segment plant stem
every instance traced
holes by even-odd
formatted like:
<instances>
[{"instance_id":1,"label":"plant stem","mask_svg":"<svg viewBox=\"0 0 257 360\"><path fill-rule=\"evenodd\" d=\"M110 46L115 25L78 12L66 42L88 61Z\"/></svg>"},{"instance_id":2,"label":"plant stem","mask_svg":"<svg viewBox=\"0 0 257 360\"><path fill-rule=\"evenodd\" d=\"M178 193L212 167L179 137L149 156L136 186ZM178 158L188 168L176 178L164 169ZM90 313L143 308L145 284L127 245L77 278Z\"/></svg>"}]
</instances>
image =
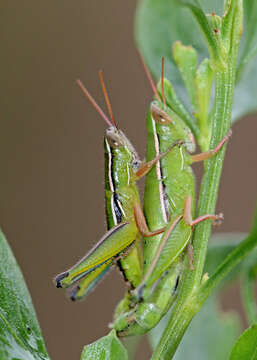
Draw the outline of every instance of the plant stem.
<instances>
[{"instance_id":1,"label":"plant stem","mask_svg":"<svg viewBox=\"0 0 257 360\"><path fill-rule=\"evenodd\" d=\"M186 259L187 266L185 271L185 275L181 285L177 301L172 312L169 322L153 355L152 360L171 360L186 330L195 314L199 311L205 299L199 303L199 289L201 286L202 277L208 243L211 233L211 221L205 221L197 225L195 230L193 239L194 255L194 271L189 270L188 260ZM236 66L237 53L240 36L242 13L241 0L236 1L237 5L233 4L234 17L230 37L230 48L226 58L226 62L215 59L213 59L213 67L215 79L215 101L214 106L215 110L211 126L212 128L212 135L210 148L214 148L218 143L227 133L231 125L231 116L234 90ZM203 179L201 185L198 208L198 216L210 213L214 213L215 209L220 179L224 158L226 146L223 146L221 150L212 158L205 162Z\"/></svg>"},{"instance_id":2,"label":"plant stem","mask_svg":"<svg viewBox=\"0 0 257 360\"><path fill-rule=\"evenodd\" d=\"M211 221L204 221L197 226L194 235L193 243L194 249L194 271L187 270L186 276L181 287L179 297L173 311L169 322L153 355L153 359L171 359L175 352L184 334L194 315L198 312L200 308L194 299L196 290L200 285L206 254L207 247L211 232ZM234 72L226 70L216 72L216 89L215 102L216 106L211 143L211 147L214 147L226 134L230 126L233 92ZM205 172L202 183L200 193L198 211L198 216L209 213L214 213L216 202L219 183L225 152L225 146L218 153L218 154L206 162L205 167Z\"/></svg>"}]
</instances>

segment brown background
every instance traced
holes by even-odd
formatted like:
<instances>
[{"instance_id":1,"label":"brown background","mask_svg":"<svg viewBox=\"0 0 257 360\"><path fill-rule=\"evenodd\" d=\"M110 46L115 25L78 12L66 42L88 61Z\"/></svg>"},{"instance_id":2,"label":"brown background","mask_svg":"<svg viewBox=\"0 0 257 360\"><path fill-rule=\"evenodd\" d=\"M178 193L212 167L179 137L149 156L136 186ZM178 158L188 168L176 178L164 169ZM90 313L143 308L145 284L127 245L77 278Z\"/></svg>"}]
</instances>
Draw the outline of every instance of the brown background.
<instances>
[{"instance_id":1,"label":"brown background","mask_svg":"<svg viewBox=\"0 0 257 360\"><path fill-rule=\"evenodd\" d=\"M113 308L123 292L124 286L118 273L114 271L84 303L74 304L69 302L62 291L55 288L51 280L55 274L64 270L86 252L105 231L103 179L103 134L106 126L81 94L74 82L76 78L81 77L95 97L103 104L98 81L97 71L103 67L111 95L113 107L120 125L126 132L143 157L145 145L145 112L152 95L137 56L133 40L133 17L136 1L66 1L28 1L5 1L0 5L1 83L1 126L0 159L1 168L0 183L0 221L26 278L38 315L50 354L53 359L78 359L83 345L107 333L107 323L111 321ZM236 125L228 150L217 209L225 213L225 221L220 231L248 231L256 197L257 172L256 167L256 139L257 127L256 118L249 117ZM232 302L238 303L237 294L234 289ZM149 358L145 351L139 359Z\"/></svg>"}]
</instances>

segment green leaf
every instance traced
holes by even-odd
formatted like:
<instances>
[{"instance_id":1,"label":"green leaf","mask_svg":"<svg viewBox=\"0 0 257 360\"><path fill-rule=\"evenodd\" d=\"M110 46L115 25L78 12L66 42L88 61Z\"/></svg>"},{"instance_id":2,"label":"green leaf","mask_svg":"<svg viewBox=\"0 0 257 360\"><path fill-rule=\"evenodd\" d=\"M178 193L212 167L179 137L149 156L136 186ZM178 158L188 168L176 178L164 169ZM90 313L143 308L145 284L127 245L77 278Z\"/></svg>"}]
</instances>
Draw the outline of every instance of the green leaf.
<instances>
[{"instance_id":1,"label":"green leaf","mask_svg":"<svg viewBox=\"0 0 257 360\"><path fill-rule=\"evenodd\" d=\"M197 70L194 80L196 103L197 104L195 112L195 116L198 120L199 127L201 131L202 137L205 142L202 147L202 150L205 151L209 148L210 138L209 121L208 123L209 108L211 96L212 84L213 76L213 72L211 68L209 59L205 58L200 64Z\"/></svg>"},{"instance_id":2,"label":"green leaf","mask_svg":"<svg viewBox=\"0 0 257 360\"><path fill-rule=\"evenodd\" d=\"M181 41L184 46L192 45L197 51L200 62L209 55L199 26L189 9L178 5L186 1L178 0L141 0L137 9L135 27L135 35L138 46L146 62L156 79L160 78L161 58L163 55L166 61L165 72L165 76L171 81L184 104L192 110L188 96L181 76L172 56L171 48L175 41ZM242 43L238 78L239 80L235 90L235 96L233 112L233 121L249 113L254 113L257 109L257 98L255 94L257 93L257 60L253 61L257 51L257 28L256 24L257 12L257 0L244 0L244 29ZM221 16L223 15L223 0L198 0L204 11L210 14L214 12ZM209 47L219 46L219 39L216 44L209 33ZM190 5L196 9L197 1L190 0ZM209 24L211 28L211 20ZM249 59L251 61L248 66Z\"/></svg>"},{"instance_id":3,"label":"green leaf","mask_svg":"<svg viewBox=\"0 0 257 360\"><path fill-rule=\"evenodd\" d=\"M234 313L222 313L218 308L216 300L213 296L206 303L193 320L184 336L180 345L174 357L174 360L183 360L187 359L194 360L227 360L233 344L239 332L239 321L238 316ZM153 350L158 343L162 333L165 328L170 315L168 314L151 332L149 336L149 340Z\"/></svg>"},{"instance_id":4,"label":"green leaf","mask_svg":"<svg viewBox=\"0 0 257 360\"><path fill-rule=\"evenodd\" d=\"M95 342L84 347L81 357L81 360L115 360L120 359L124 360L128 359L127 351L126 350L119 340L116 335L115 330L112 330L108 335L101 338Z\"/></svg>"},{"instance_id":5,"label":"green leaf","mask_svg":"<svg viewBox=\"0 0 257 360\"><path fill-rule=\"evenodd\" d=\"M32 302L21 272L9 246L2 232L0 230L0 319L0 359L7 360L44 360L49 359L45 346Z\"/></svg>"},{"instance_id":6,"label":"green leaf","mask_svg":"<svg viewBox=\"0 0 257 360\"><path fill-rule=\"evenodd\" d=\"M229 360L257 360L257 324L255 324L249 328L242 333L237 341L234 346L231 353Z\"/></svg>"},{"instance_id":7,"label":"green leaf","mask_svg":"<svg viewBox=\"0 0 257 360\"><path fill-rule=\"evenodd\" d=\"M195 92L195 77L197 69L197 53L192 46L185 46L180 43L182 42L176 41L173 46L173 56L180 71L185 84L187 90L194 108L196 107Z\"/></svg>"}]
</instances>

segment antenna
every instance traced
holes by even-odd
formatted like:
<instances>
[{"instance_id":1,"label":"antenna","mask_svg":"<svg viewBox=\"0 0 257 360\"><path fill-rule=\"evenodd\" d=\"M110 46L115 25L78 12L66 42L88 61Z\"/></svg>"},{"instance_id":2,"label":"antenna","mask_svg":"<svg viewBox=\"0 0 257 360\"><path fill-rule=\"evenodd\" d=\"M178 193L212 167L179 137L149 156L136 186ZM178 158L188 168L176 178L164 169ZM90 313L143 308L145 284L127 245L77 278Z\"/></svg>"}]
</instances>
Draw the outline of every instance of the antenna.
<instances>
[{"instance_id":1,"label":"antenna","mask_svg":"<svg viewBox=\"0 0 257 360\"><path fill-rule=\"evenodd\" d=\"M82 91L85 95L96 110L108 125L108 126L113 127L113 125L111 121L108 118L100 107L96 102L94 99L85 87L81 81L81 80L77 79L79 80L76 81L78 85Z\"/></svg>"},{"instance_id":2,"label":"antenna","mask_svg":"<svg viewBox=\"0 0 257 360\"><path fill-rule=\"evenodd\" d=\"M104 81L102 69L101 71L100 69L99 74L100 82L101 84L105 99L109 114L114 126L117 128L117 124L114 118L114 117L111 105L108 94Z\"/></svg>"},{"instance_id":3,"label":"antenna","mask_svg":"<svg viewBox=\"0 0 257 360\"><path fill-rule=\"evenodd\" d=\"M164 94L164 57L162 56L161 72L161 90L163 102L166 107L166 100Z\"/></svg>"},{"instance_id":4,"label":"antenna","mask_svg":"<svg viewBox=\"0 0 257 360\"><path fill-rule=\"evenodd\" d=\"M158 93L152 77L146 65L140 52L138 50L139 57L143 66L143 68L151 86L154 93L158 100L161 102L161 99Z\"/></svg>"}]
</instances>

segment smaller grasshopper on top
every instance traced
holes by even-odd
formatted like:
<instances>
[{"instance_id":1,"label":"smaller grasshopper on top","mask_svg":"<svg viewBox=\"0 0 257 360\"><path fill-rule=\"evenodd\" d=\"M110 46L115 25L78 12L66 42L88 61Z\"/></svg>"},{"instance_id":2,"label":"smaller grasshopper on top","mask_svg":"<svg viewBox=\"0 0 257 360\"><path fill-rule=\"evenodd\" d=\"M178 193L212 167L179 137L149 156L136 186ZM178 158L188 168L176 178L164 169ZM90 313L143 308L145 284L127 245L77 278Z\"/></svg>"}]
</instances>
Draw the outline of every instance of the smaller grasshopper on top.
<instances>
[{"instance_id":1,"label":"smaller grasshopper on top","mask_svg":"<svg viewBox=\"0 0 257 360\"><path fill-rule=\"evenodd\" d=\"M103 79L101 71L99 74L106 102L112 121L107 117L81 82L78 80L78 84L86 96L101 116L109 126L106 130L104 141L105 153L105 187L106 209L107 221L109 230L100 240L81 260L68 270L56 276L56 286L66 288L74 285L70 294L72 300L82 299L86 295L108 271L113 263L118 261L125 278L133 290L142 281L142 258L140 242L140 234L146 237L150 237L164 231L164 229L158 229L154 231L149 231L141 208L138 190L135 182L148 173L160 158L164 157L171 149L172 145L163 153L146 163L141 162L133 146L126 136L116 125Z\"/></svg>"},{"instance_id":2,"label":"smaller grasshopper on top","mask_svg":"<svg viewBox=\"0 0 257 360\"><path fill-rule=\"evenodd\" d=\"M177 288L180 274L183 269L183 250L189 248L190 267L193 271L193 249L190 241L193 227L202 221L210 219L217 223L223 218L222 214L218 215L208 214L193 220L195 196L195 182L191 164L195 162L204 160L216 154L230 136L231 132L219 143L215 149L196 155L190 155L195 149L194 137L190 129L178 115L169 106L171 90L169 81L164 78L164 62L162 59L162 73L159 93L150 79L156 98L151 104L147 118L147 128L148 132L147 143L147 158L155 157L167 149L169 143L178 143L166 156L158 161L155 168L151 169L146 178L144 201L144 210L148 224L151 230L164 226L166 229L164 233L153 237L150 242L143 240L144 269L142 282L133 292L133 301L125 307L120 304L116 312L113 326L117 331L119 336L142 334L148 331L156 325L169 308L174 298L174 292Z\"/></svg>"}]
</instances>

